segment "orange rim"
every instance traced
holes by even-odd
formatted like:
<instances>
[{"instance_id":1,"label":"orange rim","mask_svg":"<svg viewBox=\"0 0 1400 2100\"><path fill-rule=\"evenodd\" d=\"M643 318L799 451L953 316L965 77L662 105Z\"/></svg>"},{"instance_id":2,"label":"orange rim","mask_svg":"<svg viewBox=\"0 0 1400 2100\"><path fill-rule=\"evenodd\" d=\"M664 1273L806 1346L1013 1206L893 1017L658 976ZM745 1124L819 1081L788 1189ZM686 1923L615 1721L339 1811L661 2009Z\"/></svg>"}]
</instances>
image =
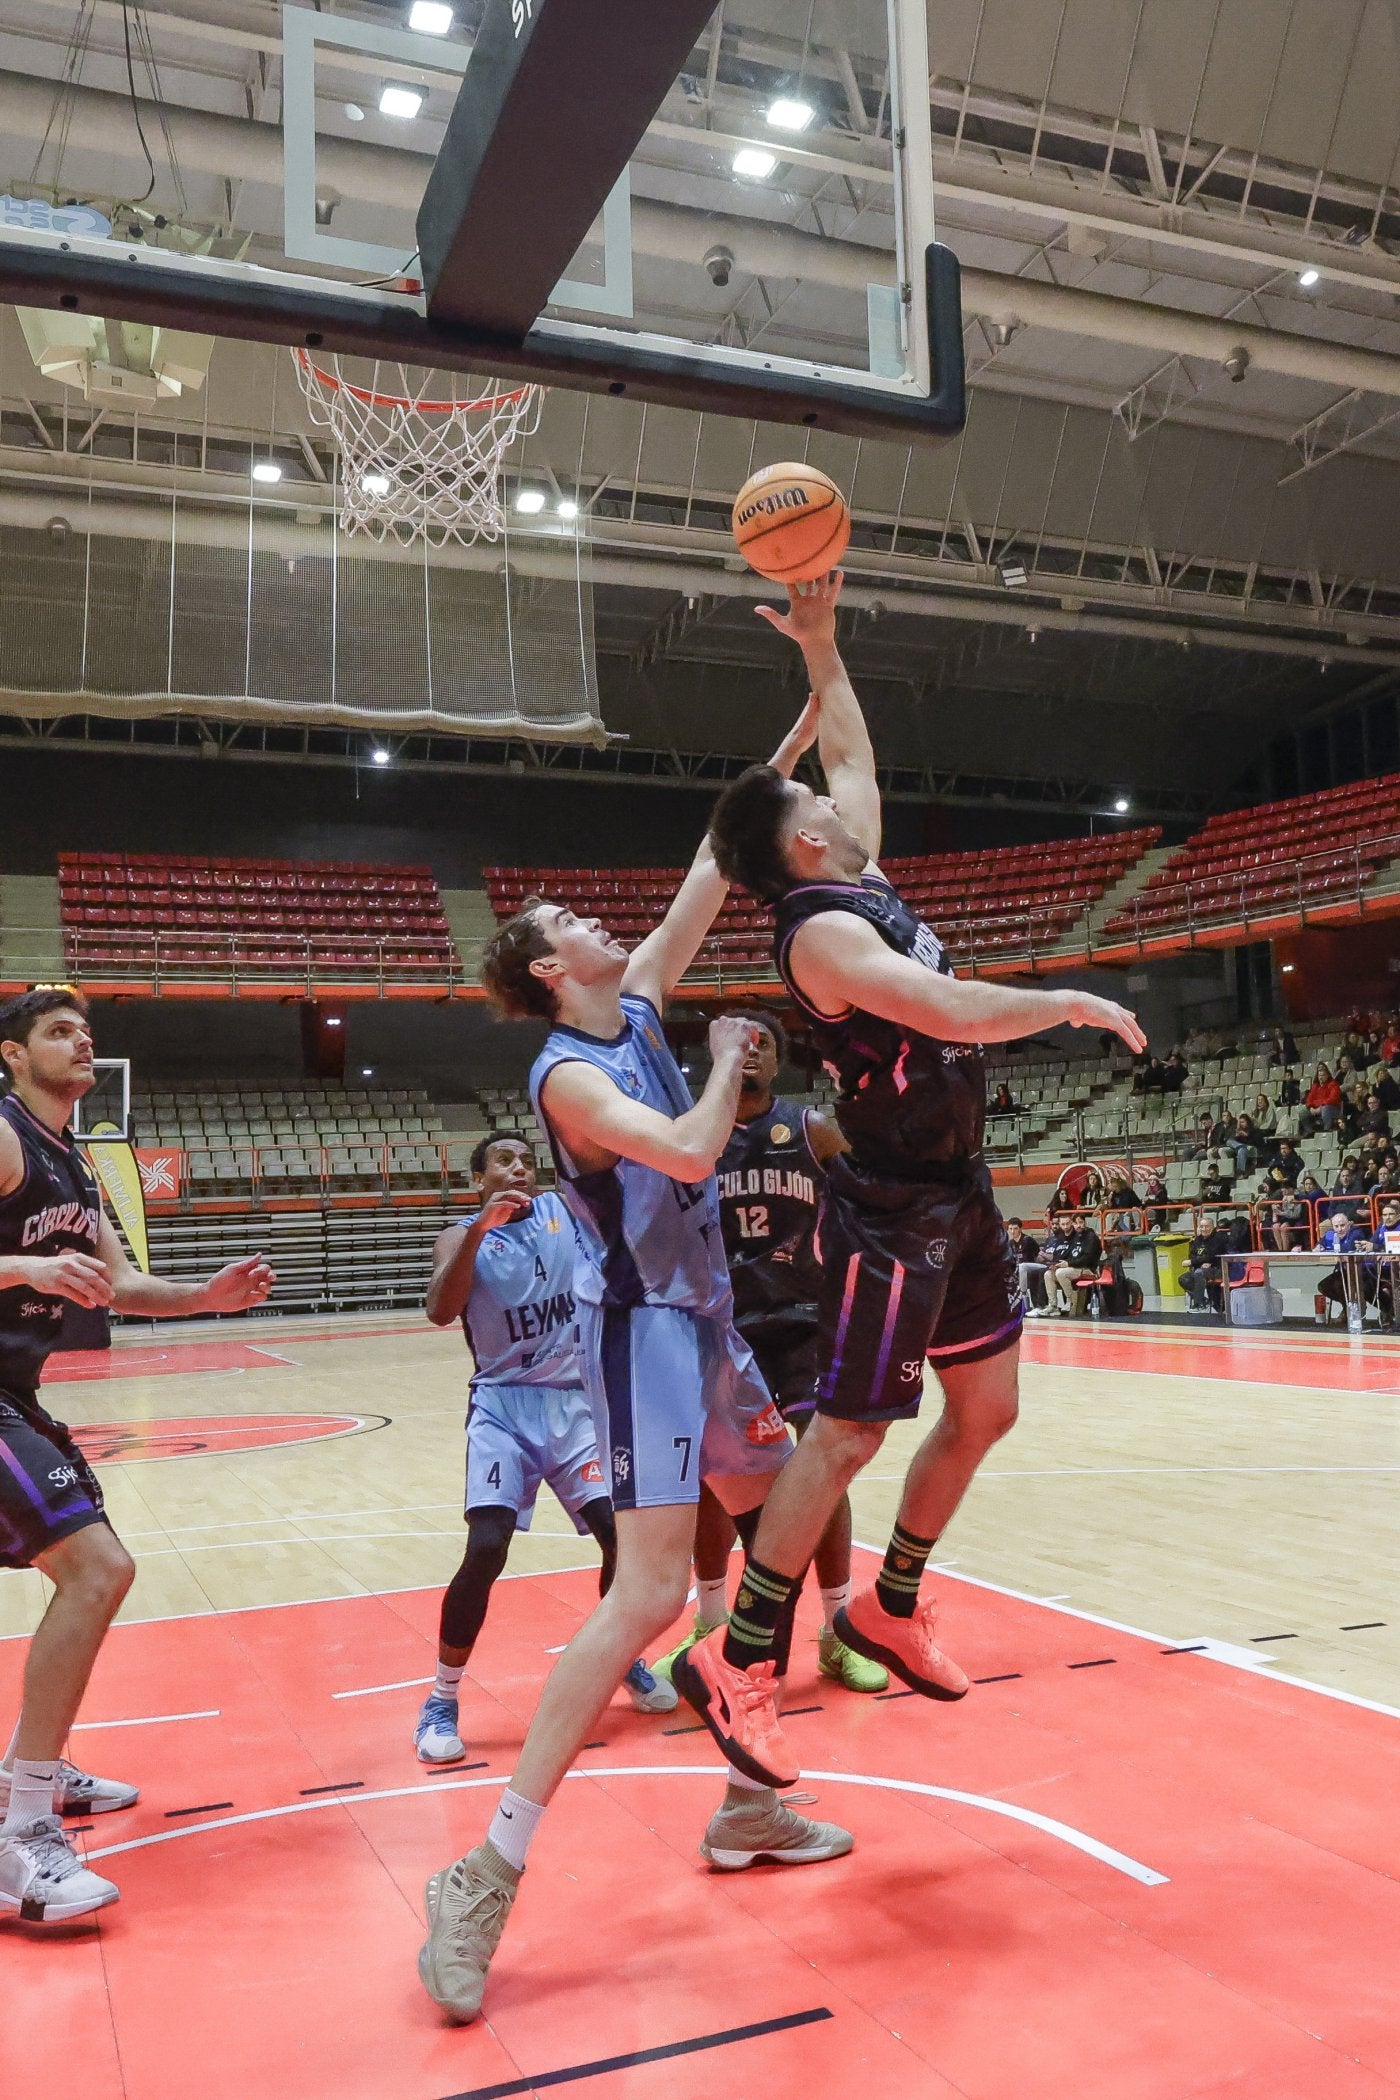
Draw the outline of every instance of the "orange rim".
<instances>
[{"instance_id":1,"label":"orange rim","mask_svg":"<svg viewBox=\"0 0 1400 2100\"><path fill-rule=\"evenodd\" d=\"M294 354L301 366L329 388L344 391L366 405L393 406L426 414L475 413L521 401L535 388L528 384L512 391L481 397L472 401L448 400L420 400L363 389L317 365L304 348L294 347Z\"/></svg>"}]
</instances>

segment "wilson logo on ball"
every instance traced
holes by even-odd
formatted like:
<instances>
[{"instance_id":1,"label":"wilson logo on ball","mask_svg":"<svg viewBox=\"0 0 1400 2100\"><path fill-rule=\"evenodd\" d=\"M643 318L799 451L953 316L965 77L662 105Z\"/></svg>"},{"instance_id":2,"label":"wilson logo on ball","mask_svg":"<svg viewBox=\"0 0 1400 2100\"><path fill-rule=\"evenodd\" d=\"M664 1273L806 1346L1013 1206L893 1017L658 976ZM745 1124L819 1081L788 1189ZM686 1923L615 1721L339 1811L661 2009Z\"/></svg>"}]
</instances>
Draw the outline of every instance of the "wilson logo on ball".
<instances>
[{"instance_id":1,"label":"wilson logo on ball","mask_svg":"<svg viewBox=\"0 0 1400 2100\"><path fill-rule=\"evenodd\" d=\"M736 513L736 523L741 527L759 515L772 515L780 511L807 506L811 502L807 490L800 488L789 488L784 490L767 494L752 502Z\"/></svg>"}]
</instances>

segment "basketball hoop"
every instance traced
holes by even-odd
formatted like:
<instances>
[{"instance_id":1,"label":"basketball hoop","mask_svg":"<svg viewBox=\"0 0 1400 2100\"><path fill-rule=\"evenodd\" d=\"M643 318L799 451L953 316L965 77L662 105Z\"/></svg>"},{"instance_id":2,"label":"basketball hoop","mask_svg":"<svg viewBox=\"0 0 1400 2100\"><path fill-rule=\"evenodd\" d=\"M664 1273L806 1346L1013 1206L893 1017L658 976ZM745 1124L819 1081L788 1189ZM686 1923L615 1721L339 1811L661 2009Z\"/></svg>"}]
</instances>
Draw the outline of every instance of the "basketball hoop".
<instances>
[{"instance_id":1,"label":"basketball hoop","mask_svg":"<svg viewBox=\"0 0 1400 2100\"><path fill-rule=\"evenodd\" d=\"M429 397L430 372L413 388L410 367L395 365L384 368L398 379L401 393L381 391L379 361L374 362L371 386L358 386L343 374L338 357L316 364L303 348L293 349L300 384L313 421L333 434L342 464L340 526L345 533L366 532L403 543L496 540L506 529L499 475L504 454L517 437L532 435L538 425L544 390L532 383L511 391L490 391L469 399Z\"/></svg>"}]
</instances>

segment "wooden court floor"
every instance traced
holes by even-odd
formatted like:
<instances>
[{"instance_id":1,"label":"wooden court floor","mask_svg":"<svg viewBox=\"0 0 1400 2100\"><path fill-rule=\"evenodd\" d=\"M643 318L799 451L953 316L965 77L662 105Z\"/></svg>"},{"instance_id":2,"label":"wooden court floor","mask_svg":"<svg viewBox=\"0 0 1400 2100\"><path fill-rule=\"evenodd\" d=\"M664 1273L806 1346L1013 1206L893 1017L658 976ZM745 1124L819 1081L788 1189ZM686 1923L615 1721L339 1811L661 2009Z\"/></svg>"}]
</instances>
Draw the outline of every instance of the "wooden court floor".
<instances>
[{"instance_id":1,"label":"wooden court floor","mask_svg":"<svg viewBox=\"0 0 1400 2100\"><path fill-rule=\"evenodd\" d=\"M615 1702L546 1826L478 2028L442 2028L413 1976L424 1876L478 1837L550 1661L592 1603L591 1554L547 1495L495 1601L462 1707L469 1763L445 1775L417 1766L408 1738L435 1641L437 1590L459 1555L465 1353L458 1338L391 1315L127 1331L108 1359L62 1359L50 1406L80 1429L139 1573L74 1740L81 1760L144 1784L139 1808L95 1823L80 1840L123 1886L123 1901L91 1925L0 1932L6 2020L0 2021L0 2091L7 2099L174 2100L181 2095L443 2100L572 2087L603 2100L723 2094L844 2096L855 2082L970 2100L1380 2099L1400 2094L1400 2012L1392 1978L1400 1917L1400 1643L1397 1639L1400 1346L1303 1334L1233 1337L1215 1329L1042 1325L1027 1334L1022 1424L989 1460L941 1549L947 1644L981 1683L959 1708L854 1699L816 1678L808 1608L788 1702L818 1809L856 1830L851 1859L808 1870L710 1876L693 1850L718 1784L713 1750L685 1715L646 1719ZM0 1579L0 1706L14 1706L26 1632L43 1606L37 1575ZM854 1495L858 1538L883 1540L914 1431L898 1429Z\"/></svg>"}]
</instances>

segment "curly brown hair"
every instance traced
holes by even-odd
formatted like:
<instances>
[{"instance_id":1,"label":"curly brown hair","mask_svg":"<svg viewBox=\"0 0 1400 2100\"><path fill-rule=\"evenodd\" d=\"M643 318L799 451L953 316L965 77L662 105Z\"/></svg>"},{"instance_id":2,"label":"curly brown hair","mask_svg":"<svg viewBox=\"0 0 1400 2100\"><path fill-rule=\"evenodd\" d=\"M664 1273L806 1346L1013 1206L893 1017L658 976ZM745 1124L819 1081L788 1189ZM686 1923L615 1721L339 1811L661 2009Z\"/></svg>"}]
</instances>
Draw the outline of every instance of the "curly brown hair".
<instances>
[{"instance_id":1,"label":"curly brown hair","mask_svg":"<svg viewBox=\"0 0 1400 2100\"><path fill-rule=\"evenodd\" d=\"M479 979L497 1011L506 1018L541 1018L553 1021L557 1016L557 1001L553 989L529 968L532 962L554 953L551 945L536 916L547 900L537 896L525 899L519 911L490 938L483 949Z\"/></svg>"}]
</instances>

